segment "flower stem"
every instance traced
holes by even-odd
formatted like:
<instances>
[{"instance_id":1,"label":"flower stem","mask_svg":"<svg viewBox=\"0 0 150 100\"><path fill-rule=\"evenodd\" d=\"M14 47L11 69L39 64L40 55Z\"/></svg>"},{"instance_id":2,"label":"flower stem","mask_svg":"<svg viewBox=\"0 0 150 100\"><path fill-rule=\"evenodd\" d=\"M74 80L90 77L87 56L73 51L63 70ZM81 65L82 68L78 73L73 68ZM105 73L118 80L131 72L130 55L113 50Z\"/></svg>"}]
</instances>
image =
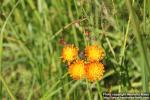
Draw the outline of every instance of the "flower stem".
<instances>
[{"instance_id":1,"label":"flower stem","mask_svg":"<svg viewBox=\"0 0 150 100\"><path fill-rule=\"evenodd\" d=\"M98 81L96 81L96 85L98 90L98 93L100 97L100 100L103 100L102 91L99 85Z\"/></svg>"},{"instance_id":2,"label":"flower stem","mask_svg":"<svg viewBox=\"0 0 150 100\"><path fill-rule=\"evenodd\" d=\"M86 80L87 85L87 89L88 95L89 100L92 100L91 97L89 85L88 81Z\"/></svg>"}]
</instances>

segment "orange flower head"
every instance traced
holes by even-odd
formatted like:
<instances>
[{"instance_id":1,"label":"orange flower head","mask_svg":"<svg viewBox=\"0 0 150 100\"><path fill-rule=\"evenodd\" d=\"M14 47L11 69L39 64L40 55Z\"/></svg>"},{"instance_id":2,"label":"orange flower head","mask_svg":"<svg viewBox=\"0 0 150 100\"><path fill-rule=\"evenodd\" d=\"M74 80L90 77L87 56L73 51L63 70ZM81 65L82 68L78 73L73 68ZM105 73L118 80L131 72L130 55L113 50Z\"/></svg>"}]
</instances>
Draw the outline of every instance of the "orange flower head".
<instances>
[{"instance_id":1,"label":"orange flower head","mask_svg":"<svg viewBox=\"0 0 150 100\"><path fill-rule=\"evenodd\" d=\"M76 60L78 61L74 61L73 64L69 65L69 69L68 70L71 77L76 80L83 79L85 75L85 66L84 61L80 60Z\"/></svg>"},{"instance_id":2,"label":"orange flower head","mask_svg":"<svg viewBox=\"0 0 150 100\"><path fill-rule=\"evenodd\" d=\"M62 58L64 62L67 61L68 61L68 64L74 60L76 60L78 56L78 48L74 47L74 45L65 45L62 51Z\"/></svg>"},{"instance_id":3,"label":"orange flower head","mask_svg":"<svg viewBox=\"0 0 150 100\"><path fill-rule=\"evenodd\" d=\"M103 75L105 71L104 70L104 65L102 63L98 62L90 62L92 63L88 63L85 68L86 76L89 81L93 81L100 80L103 78Z\"/></svg>"},{"instance_id":4,"label":"orange flower head","mask_svg":"<svg viewBox=\"0 0 150 100\"><path fill-rule=\"evenodd\" d=\"M85 55L90 62L102 60L104 57L104 50L101 48L97 46L99 45L93 45L91 46L87 46L85 49Z\"/></svg>"}]
</instances>

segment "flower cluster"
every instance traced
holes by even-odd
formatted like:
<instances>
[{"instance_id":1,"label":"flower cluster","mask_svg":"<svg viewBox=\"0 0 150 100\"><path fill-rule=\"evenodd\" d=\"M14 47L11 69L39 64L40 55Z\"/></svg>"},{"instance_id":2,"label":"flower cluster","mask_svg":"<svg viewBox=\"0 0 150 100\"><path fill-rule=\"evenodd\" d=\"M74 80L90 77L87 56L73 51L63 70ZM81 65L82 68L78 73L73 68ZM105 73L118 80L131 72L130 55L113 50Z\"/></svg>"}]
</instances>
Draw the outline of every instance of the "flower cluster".
<instances>
[{"instance_id":1,"label":"flower cluster","mask_svg":"<svg viewBox=\"0 0 150 100\"><path fill-rule=\"evenodd\" d=\"M95 45L88 46L87 45L85 49L84 53L85 51L85 57L87 57L83 60L82 60L78 57L78 53L79 49L73 45L65 45L62 51L62 56L63 62L67 62L68 64L68 71L70 75L73 79L77 80L81 79L86 78L90 81L92 81L101 80L103 77L104 71L105 73L104 69L104 65L101 62L104 57L104 52L103 48L99 47L98 45L94 44Z\"/></svg>"}]
</instances>

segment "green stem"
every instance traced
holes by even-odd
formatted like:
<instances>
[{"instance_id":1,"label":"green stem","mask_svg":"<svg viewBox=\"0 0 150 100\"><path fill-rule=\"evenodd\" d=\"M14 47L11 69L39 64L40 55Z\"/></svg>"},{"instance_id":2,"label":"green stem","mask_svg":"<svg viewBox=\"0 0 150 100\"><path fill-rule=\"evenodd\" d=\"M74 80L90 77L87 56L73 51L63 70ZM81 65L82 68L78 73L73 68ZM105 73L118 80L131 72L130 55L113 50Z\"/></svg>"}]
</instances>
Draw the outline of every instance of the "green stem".
<instances>
[{"instance_id":1,"label":"green stem","mask_svg":"<svg viewBox=\"0 0 150 100\"><path fill-rule=\"evenodd\" d=\"M89 85L88 80L86 80L87 88L88 96L89 100L92 100L91 97Z\"/></svg>"},{"instance_id":2,"label":"green stem","mask_svg":"<svg viewBox=\"0 0 150 100\"><path fill-rule=\"evenodd\" d=\"M144 0L144 12L143 10L144 14L143 16L144 24L144 34L146 31L146 0Z\"/></svg>"},{"instance_id":3,"label":"green stem","mask_svg":"<svg viewBox=\"0 0 150 100\"><path fill-rule=\"evenodd\" d=\"M96 85L98 90L98 93L100 97L100 100L103 100L102 91L99 85L98 81L96 81Z\"/></svg>"}]
</instances>

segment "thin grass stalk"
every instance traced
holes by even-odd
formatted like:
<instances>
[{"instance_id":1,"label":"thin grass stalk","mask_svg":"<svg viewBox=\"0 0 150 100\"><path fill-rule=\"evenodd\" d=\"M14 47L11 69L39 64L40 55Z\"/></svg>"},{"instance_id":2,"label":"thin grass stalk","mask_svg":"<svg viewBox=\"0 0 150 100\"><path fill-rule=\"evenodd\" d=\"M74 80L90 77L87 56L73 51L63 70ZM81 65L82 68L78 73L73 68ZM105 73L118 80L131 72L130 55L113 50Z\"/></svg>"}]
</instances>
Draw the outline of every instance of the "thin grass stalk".
<instances>
[{"instance_id":1,"label":"thin grass stalk","mask_svg":"<svg viewBox=\"0 0 150 100\"><path fill-rule=\"evenodd\" d=\"M127 42L127 41L129 30L131 20L131 16L129 16L128 22L125 35L125 39L124 40L122 52L120 62L121 65L124 55L125 57L125 50ZM134 0L133 0L133 4L134 4Z\"/></svg>"},{"instance_id":2,"label":"thin grass stalk","mask_svg":"<svg viewBox=\"0 0 150 100\"><path fill-rule=\"evenodd\" d=\"M15 96L13 94L8 86L6 82L0 73L0 79L3 85L6 89L12 100L16 100ZM2 98L1 97L1 99L2 99Z\"/></svg>"},{"instance_id":3,"label":"thin grass stalk","mask_svg":"<svg viewBox=\"0 0 150 100\"><path fill-rule=\"evenodd\" d=\"M143 7L144 11L143 10L144 13L143 17L144 23L144 34L146 31L146 0L144 0L144 9Z\"/></svg>"},{"instance_id":4,"label":"thin grass stalk","mask_svg":"<svg viewBox=\"0 0 150 100\"><path fill-rule=\"evenodd\" d=\"M70 23L66 25L55 33L54 34L49 40L52 40L59 35L62 31L66 29L72 25L78 22L81 22L87 20L87 18L82 18L84 19L80 19L73 21Z\"/></svg>"}]
</instances>

